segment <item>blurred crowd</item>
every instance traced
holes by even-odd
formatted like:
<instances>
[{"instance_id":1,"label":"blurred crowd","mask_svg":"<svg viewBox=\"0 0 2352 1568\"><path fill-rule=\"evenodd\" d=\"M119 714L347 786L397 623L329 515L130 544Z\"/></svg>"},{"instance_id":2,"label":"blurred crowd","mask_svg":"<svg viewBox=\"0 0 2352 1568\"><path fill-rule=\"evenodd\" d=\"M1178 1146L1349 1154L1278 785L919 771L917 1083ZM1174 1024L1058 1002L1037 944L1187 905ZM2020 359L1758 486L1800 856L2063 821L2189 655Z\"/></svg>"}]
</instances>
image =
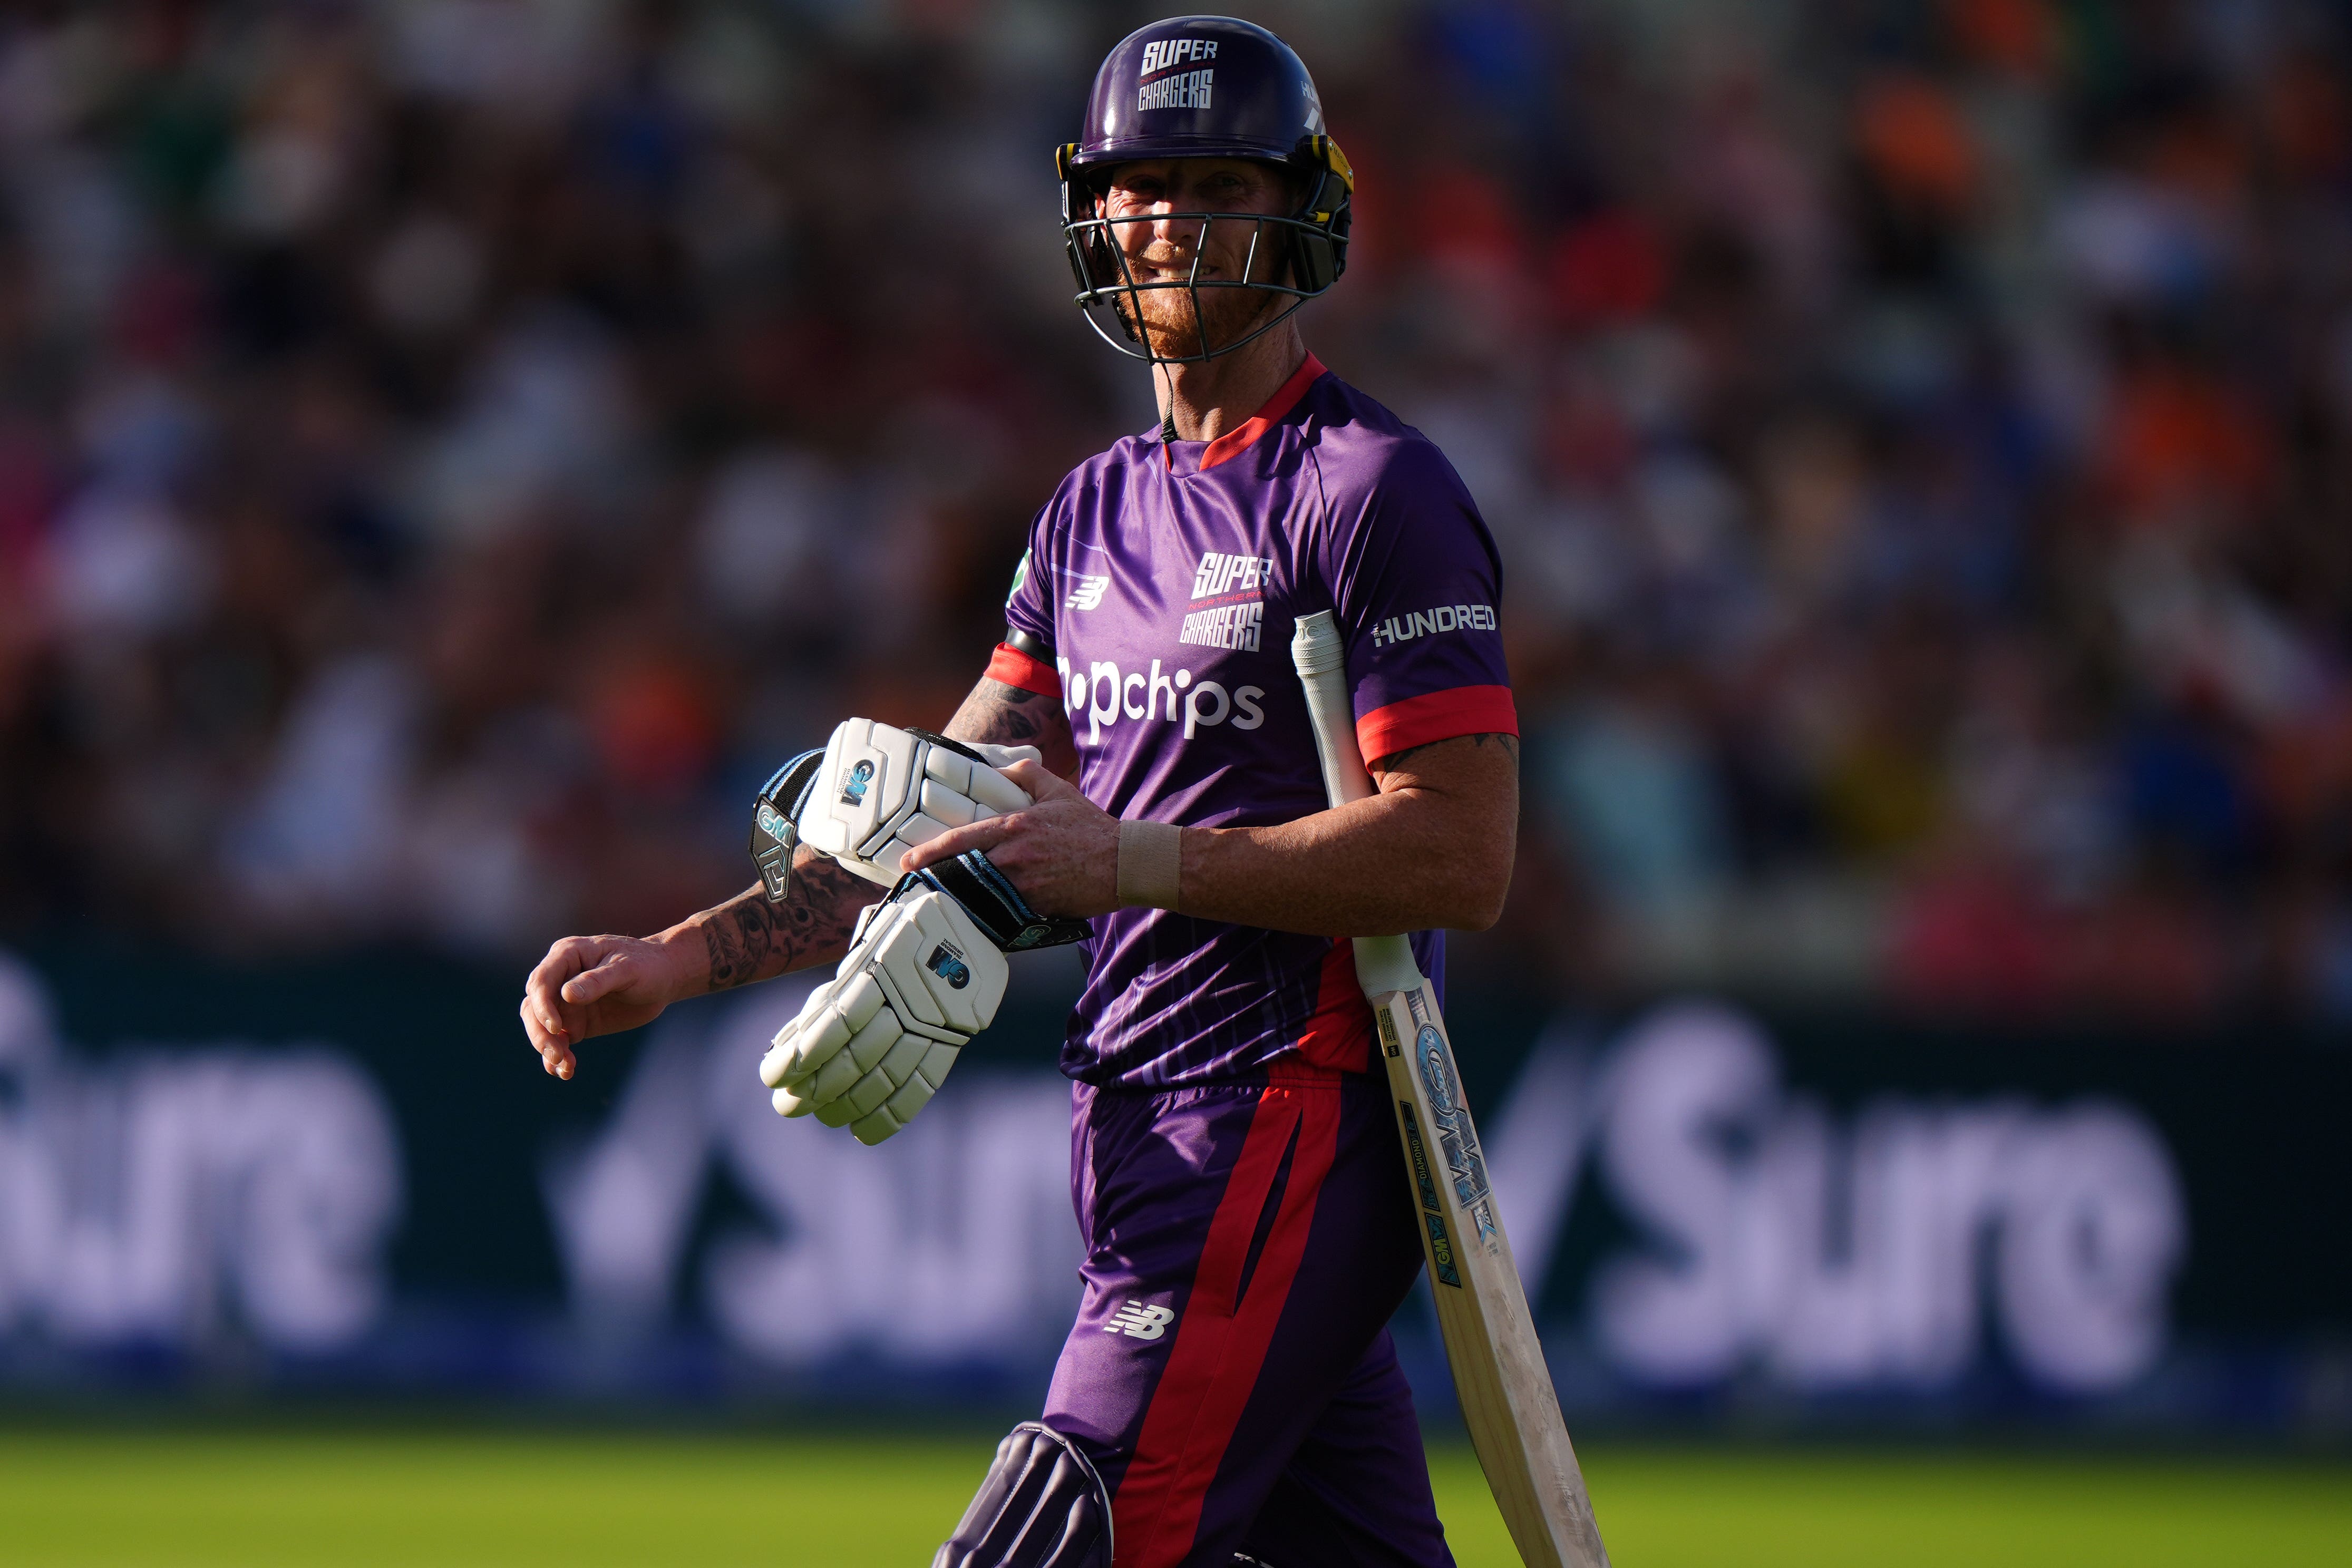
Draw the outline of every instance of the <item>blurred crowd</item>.
<instances>
[{"instance_id":1,"label":"blurred crowd","mask_svg":"<svg viewBox=\"0 0 2352 1568\"><path fill-rule=\"evenodd\" d=\"M848 712L936 724L980 673L1027 519L1068 465L1152 417L1145 378L1096 343L1070 304L1051 165L1103 50L1151 11L1066 0L312 0L309 3L17 5L0 19L0 934L99 928L253 954L396 938L511 956L570 930L650 930L746 883L744 801L771 768ZM1527 762L1522 862L1506 925L1462 956L1598 998L1685 983L2036 1016L2352 1015L2352 42L2338 7L2299 0L1293 0L1251 12L1301 49L1360 181L1349 273L1305 319L1318 353L1444 446L1498 534Z\"/></svg>"}]
</instances>

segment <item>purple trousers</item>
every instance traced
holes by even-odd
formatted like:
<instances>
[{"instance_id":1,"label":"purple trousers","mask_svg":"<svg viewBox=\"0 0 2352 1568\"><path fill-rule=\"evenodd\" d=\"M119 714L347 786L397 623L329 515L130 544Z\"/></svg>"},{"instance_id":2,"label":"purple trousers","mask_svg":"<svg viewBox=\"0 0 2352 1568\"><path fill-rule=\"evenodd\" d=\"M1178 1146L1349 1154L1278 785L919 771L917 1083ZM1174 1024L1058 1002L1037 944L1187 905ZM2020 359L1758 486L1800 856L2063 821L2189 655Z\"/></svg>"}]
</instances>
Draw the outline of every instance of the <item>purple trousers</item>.
<instances>
[{"instance_id":1,"label":"purple trousers","mask_svg":"<svg viewBox=\"0 0 2352 1568\"><path fill-rule=\"evenodd\" d=\"M1082 1307L1057 1364L1043 1418L1086 1448L1112 1492L1117 1568L1226 1568L1238 1550L1277 1568L1450 1568L1411 1396L1385 1325L1422 1268L1416 1218L1383 1081L1285 1061L1260 1081L1154 1092L1076 1086L1073 1196L1087 1244Z\"/></svg>"}]
</instances>

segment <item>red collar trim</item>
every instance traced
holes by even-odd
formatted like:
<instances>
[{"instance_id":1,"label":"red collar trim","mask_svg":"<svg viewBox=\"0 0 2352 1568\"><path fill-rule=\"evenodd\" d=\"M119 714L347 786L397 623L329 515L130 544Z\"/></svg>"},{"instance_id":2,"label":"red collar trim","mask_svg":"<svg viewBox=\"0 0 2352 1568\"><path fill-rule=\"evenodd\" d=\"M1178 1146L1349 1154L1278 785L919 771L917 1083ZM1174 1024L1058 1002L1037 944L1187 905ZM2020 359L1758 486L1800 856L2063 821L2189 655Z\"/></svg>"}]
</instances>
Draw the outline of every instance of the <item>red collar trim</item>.
<instances>
[{"instance_id":1,"label":"red collar trim","mask_svg":"<svg viewBox=\"0 0 2352 1568\"><path fill-rule=\"evenodd\" d=\"M1241 425L1212 440L1203 451L1199 467L1203 472L1243 453L1292 411L1311 385L1327 372L1327 368L1309 351L1302 364L1254 416ZM1163 458L1172 469L1172 457L1163 445Z\"/></svg>"}]
</instances>

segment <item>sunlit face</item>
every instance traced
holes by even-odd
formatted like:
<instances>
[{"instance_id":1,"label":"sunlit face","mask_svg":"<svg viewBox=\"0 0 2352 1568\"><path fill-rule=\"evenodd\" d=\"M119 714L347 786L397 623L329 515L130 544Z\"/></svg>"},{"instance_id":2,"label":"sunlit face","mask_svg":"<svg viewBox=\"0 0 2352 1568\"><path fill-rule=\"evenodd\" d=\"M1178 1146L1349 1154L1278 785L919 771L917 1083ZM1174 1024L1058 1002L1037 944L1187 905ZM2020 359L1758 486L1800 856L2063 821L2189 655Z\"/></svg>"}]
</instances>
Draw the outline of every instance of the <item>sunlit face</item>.
<instances>
[{"instance_id":1,"label":"sunlit face","mask_svg":"<svg viewBox=\"0 0 2352 1568\"><path fill-rule=\"evenodd\" d=\"M1096 206L1098 215L1117 219L1182 213L1219 214L1205 229L1200 217L1113 224L1109 231L1137 284L1199 280L1278 281L1283 276L1284 233L1279 227L1241 221L1252 215L1286 216L1292 204L1286 179L1267 164L1239 159L1188 158L1145 161L1118 166ZM1210 347L1224 346L1245 335L1262 315L1286 303L1285 296L1233 288L1206 288L1199 294L1202 320L1196 320L1190 291L1162 287L1134 297L1153 353L1177 358L1202 352L1203 327ZM1123 315L1130 306L1123 297L1118 302Z\"/></svg>"}]
</instances>

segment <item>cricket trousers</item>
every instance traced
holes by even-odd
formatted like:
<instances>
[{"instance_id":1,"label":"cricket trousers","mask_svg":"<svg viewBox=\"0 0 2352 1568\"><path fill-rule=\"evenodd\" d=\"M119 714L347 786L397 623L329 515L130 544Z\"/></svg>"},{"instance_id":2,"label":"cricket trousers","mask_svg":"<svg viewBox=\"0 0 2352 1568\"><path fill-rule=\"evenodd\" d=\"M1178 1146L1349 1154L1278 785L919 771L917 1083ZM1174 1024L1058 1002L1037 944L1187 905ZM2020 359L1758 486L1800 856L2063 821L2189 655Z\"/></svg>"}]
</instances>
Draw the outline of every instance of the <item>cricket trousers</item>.
<instances>
[{"instance_id":1,"label":"cricket trousers","mask_svg":"<svg viewBox=\"0 0 2352 1568\"><path fill-rule=\"evenodd\" d=\"M1117 1568L1227 1568L1238 1550L1277 1568L1450 1568L1411 1396L1386 1326L1423 1264L1415 1218L1383 1081L1282 1060L1259 1081L1156 1092L1076 1086L1073 1195L1087 1248L1080 1312L1057 1363L1043 1419L1083 1446L1112 1493Z\"/></svg>"}]
</instances>

